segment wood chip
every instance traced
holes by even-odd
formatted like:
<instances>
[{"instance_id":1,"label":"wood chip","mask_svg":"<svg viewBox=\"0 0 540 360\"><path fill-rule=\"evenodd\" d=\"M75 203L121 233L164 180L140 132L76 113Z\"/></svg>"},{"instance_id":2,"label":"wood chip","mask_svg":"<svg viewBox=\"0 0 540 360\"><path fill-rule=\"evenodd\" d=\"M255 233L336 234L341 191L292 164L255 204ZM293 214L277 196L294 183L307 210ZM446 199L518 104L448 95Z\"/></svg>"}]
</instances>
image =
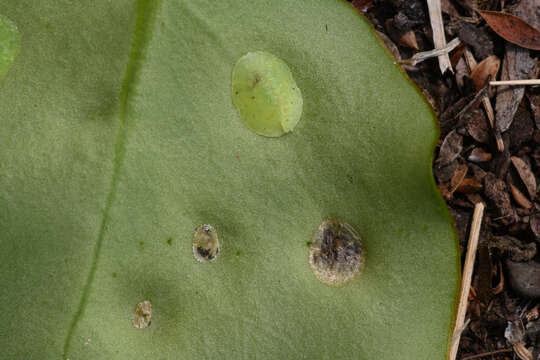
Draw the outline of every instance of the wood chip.
<instances>
[{"instance_id":1,"label":"wood chip","mask_svg":"<svg viewBox=\"0 0 540 360\"><path fill-rule=\"evenodd\" d=\"M537 129L540 129L540 93L536 93L538 94L528 94L528 96L530 107L534 115L534 119Z\"/></svg>"},{"instance_id":2,"label":"wood chip","mask_svg":"<svg viewBox=\"0 0 540 360\"><path fill-rule=\"evenodd\" d=\"M534 60L530 55L528 50L512 44L507 44L501 74L501 80L522 79L527 79L532 77L536 64ZM523 97L525 90L524 86L499 86L497 89L496 104L496 125L500 132L504 132L510 127L515 113Z\"/></svg>"},{"instance_id":3,"label":"wood chip","mask_svg":"<svg viewBox=\"0 0 540 360\"><path fill-rule=\"evenodd\" d=\"M535 177L531 170L529 165L521 159L517 157L513 156L511 159L512 163L516 169L528 192L531 199L534 200L536 196L537 185L536 182Z\"/></svg>"},{"instance_id":4,"label":"wood chip","mask_svg":"<svg viewBox=\"0 0 540 360\"><path fill-rule=\"evenodd\" d=\"M494 52L492 39L488 36L488 32L485 27L478 27L473 24L458 20L459 24L458 37L471 48L477 58L483 59L493 54Z\"/></svg>"},{"instance_id":5,"label":"wood chip","mask_svg":"<svg viewBox=\"0 0 540 360\"><path fill-rule=\"evenodd\" d=\"M417 51L419 50L419 48L415 33L413 30L409 30L401 35L398 42L401 45Z\"/></svg>"},{"instance_id":6,"label":"wood chip","mask_svg":"<svg viewBox=\"0 0 540 360\"><path fill-rule=\"evenodd\" d=\"M491 236L489 240L488 246L492 249L498 249L501 253L509 256L512 261L528 261L534 258L537 252L537 248L535 243L530 243L526 244L519 239L507 235L505 236Z\"/></svg>"},{"instance_id":7,"label":"wood chip","mask_svg":"<svg viewBox=\"0 0 540 360\"><path fill-rule=\"evenodd\" d=\"M485 86L488 79L495 79L499 69L500 65L500 61L498 57L494 55L491 55L483 60L479 63L474 68L471 73L471 77L475 84L477 90L479 90Z\"/></svg>"},{"instance_id":8,"label":"wood chip","mask_svg":"<svg viewBox=\"0 0 540 360\"><path fill-rule=\"evenodd\" d=\"M524 145L532 140L533 140L534 126L532 116L528 110L523 106L519 106L514 117L512 124L507 131L508 136L510 141L510 148L524 150Z\"/></svg>"},{"instance_id":9,"label":"wood chip","mask_svg":"<svg viewBox=\"0 0 540 360\"><path fill-rule=\"evenodd\" d=\"M486 196L497 209L499 217L502 223L508 225L515 222L515 212L511 204L510 198L506 188L506 184L501 180L495 177L492 173L488 173L484 179L484 192Z\"/></svg>"},{"instance_id":10,"label":"wood chip","mask_svg":"<svg viewBox=\"0 0 540 360\"><path fill-rule=\"evenodd\" d=\"M478 246L477 259L478 259L477 264L475 280L475 284L477 292L477 298L481 303L486 304L488 303L492 294L492 262L490 253L488 245L485 241L481 241Z\"/></svg>"},{"instance_id":11,"label":"wood chip","mask_svg":"<svg viewBox=\"0 0 540 360\"><path fill-rule=\"evenodd\" d=\"M536 240L540 242L540 214L536 214L532 216L530 220L530 226L531 230L534 235L536 239Z\"/></svg>"},{"instance_id":12,"label":"wood chip","mask_svg":"<svg viewBox=\"0 0 540 360\"><path fill-rule=\"evenodd\" d=\"M464 179L466 175L468 170L468 166L464 163L463 164L459 164L451 179L449 188L447 196L453 194L460 185Z\"/></svg>"},{"instance_id":13,"label":"wood chip","mask_svg":"<svg viewBox=\"0 0 540 360\"><path fill-rule=\"evenodd\" d=\"M540 264L534 261L524 262L516 262L508 260L506 263L508 270L509 277L508 278L513 289L520 294L527 297L535 298L540 297Z\"/></svg>"},{"instance_id":14,"label":"wood chip","mask_svg":"<svg viewBox=\"0 0 540 360\"><path fill-rule=\"evenodd\" d=\"M469 168L471 171L474 179L480 182L482 182L485 177L487 174L488 173L479 166L474 164L469 164Z\"/></svg>"},{"instance_id":15,"label":"wood chip","mask_svg":"<svg viewBox=\"0 0 540 360\"><path fill-rule=\"evenodd\" d=\"M492 130L494 136L498 151L503 153L504 149L504 143L501 136L501 133L495 125L495 115L492 106L491 102L488 95L488 89L485 94L481 97L482 104L485 110L487 118L488 118L490 127ZM471 52L467 49L464 55L468 66L471 71L474 71L477 66L476 60L475 59ZM486 90L486 87L482 88Z\"/></svg>"},{"instance_id":16,"label":"wood chip","mask_svg":"<svg viewBox=\"0 0 540 360\"><path fill-rule=\"evenodd\" d=\"M406 31L401 31L393 25L393 19L387 19L385 22L385 27L392 40L397 43L405 47L410 48L414 50L418 50L419 49L418 45L414 31L410 30Z\"/></svg>"},{"instance_id":17,"label":"wood chip","mask_svg":"<svg viewBox=\"0 0 540 360\"><path fill-rule=\"evenodd\" d=\"M458 165L458 161L454 161L449 164L445 166L435 166L434 168L434 172L436 177L439 184L446 183L448 183L451 179Z\"/></svg>"},{"instance_id":18,"label":"wood chip","mask_svg":"<svg viewBox=\"0 0 540 360\"><path fill-rule=\"evenodd\" d=\"M532 203L523 195L519 189L512 184L510 184L510 187L511 193L513 197L517 204L523 208L528 209L532 208Z\"/></svg>"},{"instance_id":19,"label":"wood chip","mask_svg":"<svg viewBox=\"0 0 540 360\"><path fill-rule=\"evenodd\" d=\"M519 342L513 345L513 349L516 354L522 360L534 360L533 355L529 350L525 347L523 342Z\"/></svg>"},{"instance_id":20,"label":"wood chip","mask_svg":"<svg viewBox=\"0 0 540 360\"><path fill-rule=\"evenodd\" d=\"M456 130L452 130L445 138L441 146L439 154L437 161L439 167L444 166L449 164L453 161L457 159L462 150L463 146L463 140L462 136L457 133Z\"/></svg>"},{"instance_id":21,"label":"wood chip","mask_svg":"<svg viewBox=\"0 0 540 360\"><path fill-rule=\"evenodd\" d=\"M481 109L476 109L463 117L467 116L466 121L466 128L469 135L476 141L485 144L489 142L490 137L488 125L488 121L484 113Z\"/></svg>"},{"instance_id":22,"label":"wood chip","mask_svg":"<svg viewBox=\"0 0 540 360\"><path fill-rule=\"evenodd\" d=\"M468 158L469 161L478 163L490 161L492 159L492 155L490 153L479 147L478 147L474 149L473 149L469 155Z\"/></svg>"},{"instance_id":23,"label":"wood chip","mask_svg":"<svg viewBox=\"0 0 540 360\"><path fill-rule=\"evenodd\" d=\"M535 59L530 56L529 50L507 42L501 73L501 80L518 80L534 78L536 63ZM501 86L497 88L496 105L496 125L500 132L506 131L511 125L514 115L523 97L525 88L522 86ZM540 28L540 13L537 9L538 4L537 0L521 0L517 4L511 11L511 13L525 20L536 28Z\"/></svg>"},{"instance_id":24,"label":"wood chip","mask_svg":"<svg viewBox=\"0 0 540 360\"><path fill-rule=\"evenodd\" d=\"M474 205L480 202L483 202L483 199L479 194L475 193L466 193L465 195L470 203Z\"/></svg>"},{"instance_id":25,"label":"wood chip","mask_svg":"<svg viewBox=\"0 0 540 360\"><path fill-rule=\"evenodd\" d=\"M450 1L451 0L441 0L441 11L456 18L459 18L460 16L459 12L458 12L454 6Z\"/></svg>"},{"instance_id":26,"label":"wood chip","mask_svg":"<svg viewBox=\"0 0 540 360\"><path fill-rule=\"evenodd\" d=\"M471 193L475 193L480 192L483 188L483 187L482 183L475 180L475 179L470 178L466 178L462 180L462 181L459 185L456 190L456 192L468 194ZM472 203L476 203L478 201L476 201Z\"/></svg>"}]
</instances>

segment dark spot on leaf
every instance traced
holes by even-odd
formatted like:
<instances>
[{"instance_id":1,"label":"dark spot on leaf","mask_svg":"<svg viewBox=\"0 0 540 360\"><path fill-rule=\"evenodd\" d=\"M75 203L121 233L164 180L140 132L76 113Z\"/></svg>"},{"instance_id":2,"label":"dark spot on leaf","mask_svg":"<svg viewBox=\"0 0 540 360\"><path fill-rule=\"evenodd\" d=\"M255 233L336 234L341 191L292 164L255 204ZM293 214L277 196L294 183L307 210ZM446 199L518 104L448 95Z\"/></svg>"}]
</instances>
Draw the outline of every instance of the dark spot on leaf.
<instances>
[{"instance_id":1,"label":"dark spot on leaf","mask_svg":"<svg viewBox=\"0 0 540 360\"><path fill-rule=\"evenodd\" d=\"M150 301L146 300L139 303L136 307L133 321L133 325L137 328L145 328L151 325L152 311L152 306Z\"/></svg>"},{"instance_id":2,"label":"dark spot on leaf","mask_svg":"<svg viewBox=\"0 0 540 360\"><path fill-rule=\"evenodd\" d=\"M205 224L198 227L195 232L193 240L193 253L195 258L200 262L206 262L215 260L220 251L220 245L217 233L213 227L209 225Z\"/></svg>"},{"instance_id":3,"label":"dark spot on leaf","mask_svg":"<svg viewBox=\"0 0 540 360\"><path fill-rule=\"evenodd\" d=\"M320 281L332 285L341 285L351 280L363 269L365 261L365 252L360 241L360 237L354 229L349 224L333 219L327 219L321 223L314 236L310 245L309 254L309 263L314 273Z\"/></svg>"}]
</instances>

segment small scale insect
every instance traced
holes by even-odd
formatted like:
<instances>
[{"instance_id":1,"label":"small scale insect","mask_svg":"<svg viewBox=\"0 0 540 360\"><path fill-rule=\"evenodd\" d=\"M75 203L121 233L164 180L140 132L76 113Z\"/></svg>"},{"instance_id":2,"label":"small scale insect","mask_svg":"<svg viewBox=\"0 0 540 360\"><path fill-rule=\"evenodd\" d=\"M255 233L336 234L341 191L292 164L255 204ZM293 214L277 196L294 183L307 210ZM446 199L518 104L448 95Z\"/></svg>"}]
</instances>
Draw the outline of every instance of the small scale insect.
<instances>
[{"instance_id":1,"label":"small scale insect","mask_svg":"<svg viewBox=\"0 0 540 360\"><path fill-rule=\"evenodd\" d=\"M331 285L342 285L350 281L364 268L365 262L365 251L358 234L350 224L334 219L327 219L322 222L316 231L310 244L309 251L309 263L316 277L322 282Z\"/></svg>"},{"instance_id":2,"label":"small scale insect","mask_svg":"<svg viewBox=\"0 0 540 360\"><path fill-rule=\"evenodd\" d=\"M303 104L302 94L296 83L292 73L287 64L279 58L269 53L263 51L249 52L241 57L233 67L231 87L232 100L243 123L251 130L260 135L270 137L278 137L292 131L297 124L301 117Z\"/></svg>"},{"instance_id":3,"label":"small scale insect","mask_svg":"<svg viewBox=\"0 0 540 360\"><path fill-rule=\"evenodd\" d=\"M214 228L210 225L205 224L198 227L195 232L193 240L193 252L195 259L201 262L205 262L214 261L217 257L220 251L220 245L217 233Z\"/></svg>"},{"instance_id":4,"label":"small scale insect","mask_svg":"<svg viewBox=\"0 0 540 360\"><path fill-rule=\"evenodd\" d=\"M152 306L150 301L146 300L137 304L135 311L133 322L134 327L142 329L147 327L151 325L152 311Z\"/></svg>"}]
</instances>

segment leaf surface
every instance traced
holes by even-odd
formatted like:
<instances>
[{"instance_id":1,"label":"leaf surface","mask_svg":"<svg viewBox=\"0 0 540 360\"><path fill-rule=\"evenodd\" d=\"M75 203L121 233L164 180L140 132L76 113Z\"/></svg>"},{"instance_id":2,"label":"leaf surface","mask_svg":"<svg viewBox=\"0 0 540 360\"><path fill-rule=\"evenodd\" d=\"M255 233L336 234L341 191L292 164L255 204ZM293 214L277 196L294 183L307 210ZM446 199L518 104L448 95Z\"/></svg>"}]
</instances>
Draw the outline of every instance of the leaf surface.
<instances>
[{"instance_id":1,"label":"leaf surface","mask_svg":"<svg viewBox=\"0 0 540 360\"><path fill-rule=\"evenodd\" d=\"M21 51L0 87L0 207L0 265L3 312L0 341L4 356L11 359L312 359L445 359L458 284L458 257L455 234L431 172L432 151L438 134L433 113L415 87L405 78L376 39L369 25L347 3L322 0L306 3L284 0L268 2L239 1L227 2L96 0L92 2L0 1L0 12L16 22L22 35ZM231 71L238 58L252 51L267 51L286 62L303 96L303 115L291 134L268 139L253 133L241 122L231 100ZM308 266L308 244L320 223L328 217L342 218L356 229L366 249L365 271L341 288L320 283ZM222 248L217 260L200 264L192 254L192 236L200 224L211 224L218 233ZM141 329L132 324L138 303L151 301L151 325Z\"/></svg>"},{"instance_id":2,"label":"leaf surface","mask_svg":"<svg viewBox=\"0 0 540 360\"><path fill-rule=\"evenodd\" d=\"M17 53L19 49L20 41L20 37L17 29L14 23L6 18L0 15L0 81L7 72Z\"/></svg>"}]
</instances>

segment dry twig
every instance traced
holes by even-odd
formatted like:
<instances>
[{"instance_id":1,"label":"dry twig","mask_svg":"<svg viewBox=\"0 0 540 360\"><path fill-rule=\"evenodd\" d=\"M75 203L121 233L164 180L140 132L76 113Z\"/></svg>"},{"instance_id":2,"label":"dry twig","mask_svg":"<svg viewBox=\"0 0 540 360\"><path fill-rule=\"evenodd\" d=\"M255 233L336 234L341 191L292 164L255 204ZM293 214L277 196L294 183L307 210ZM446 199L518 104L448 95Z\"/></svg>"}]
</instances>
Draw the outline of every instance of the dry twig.
<instances>
[{"instance_id":1,"label":"dry twig","mask_svg":"<svg viewBox=\"0 0 540 360\"><path fill-rule=\"evenodd\" d=\"M440 0L427 0L430 21L432 29L434 47L437 49L446 47L446 42L443 21L442 17L441 2ZM441 73L444 74L448 70L453 71L451 64L450 59L447 53L438 56L439 65Z\"/></svg>"},{"instance_id":2,"label":"dry twig","mask_svg":"<svg viewBox=\"0 0 540 360\"><path fill-rule=\"evenodd\" d=\"M503 349L487 352L473 355L464 357L460 360L471 360L498 354L504 353L513 352L513 349L509 348L511 349Z\"/></svg>"},{"instance_id":3,"label":"dry twig","mask_svg":"<svg viewBox=\"0 0 540 360\"><path fill-rule=\"evenodd\" d=\"M492 86L513 85L519 86L528 85L540 85L540 79L526 79L524 80L512 80L494 81L490 81L490 85Z\"/></svg>"},{"instance_id":4,"label":"dry twig","mask_svg":"<svg viewBox=\"0 0 540 360\"><path fill-rule=\"evenodd\" d=\"M455 38L444 47L434 49L429 51L421 52L415 54L409 59L399 61L400 64L415 65L427 59L447 54L457 47L461 42L459 38Z\"/></svg>"},{"instance_id":5,"label":"dry twig","mask_svg":"<svg viewBox=\"0 0 540 360\"><path fill-rule=\"evenodd\" d=\"M479 236L483 215L485 205L481 201L475 205L468 244L461 285L459 302L449 354L448 360L455 360L457 355L460 339L465 323L465 319L468 303L468 297L471 285L472 275L476 254Z\"/></svg>"}]
</instances>

